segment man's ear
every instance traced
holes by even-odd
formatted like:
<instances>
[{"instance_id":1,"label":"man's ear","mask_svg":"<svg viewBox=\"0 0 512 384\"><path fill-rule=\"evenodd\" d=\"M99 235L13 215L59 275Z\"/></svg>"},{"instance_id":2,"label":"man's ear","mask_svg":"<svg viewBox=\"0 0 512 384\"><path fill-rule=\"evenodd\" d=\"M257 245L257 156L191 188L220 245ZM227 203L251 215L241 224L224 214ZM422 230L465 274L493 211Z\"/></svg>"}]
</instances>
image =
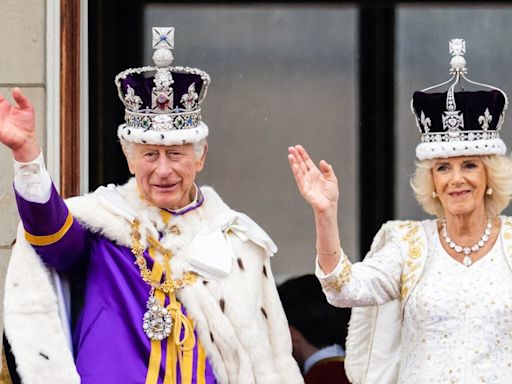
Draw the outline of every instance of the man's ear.
<instances>
[{"instance_id":1,"label":"man's ear","mask_svg":"<svg viewBox=\"0 0 512 384\"><path fill-rule=\"evenodd\" d=\"M135 175L135 168L133 162L133 152L130 156L129 152L128 154L124 147L122 149L126 159L129 170L131 174L131 175Z\"/></svg>"},{"instance_id":2,"label":"man's ear","mask_svg":"<svg viewBox=\"0 0 512 384\"><path fill-rule=\"evenodd\" d=\"M206 143L202 154L200 158L196 160L196 172L201 172L204 167L206 157L208 149L208 144Z\"/></svg>"}]
</instances>

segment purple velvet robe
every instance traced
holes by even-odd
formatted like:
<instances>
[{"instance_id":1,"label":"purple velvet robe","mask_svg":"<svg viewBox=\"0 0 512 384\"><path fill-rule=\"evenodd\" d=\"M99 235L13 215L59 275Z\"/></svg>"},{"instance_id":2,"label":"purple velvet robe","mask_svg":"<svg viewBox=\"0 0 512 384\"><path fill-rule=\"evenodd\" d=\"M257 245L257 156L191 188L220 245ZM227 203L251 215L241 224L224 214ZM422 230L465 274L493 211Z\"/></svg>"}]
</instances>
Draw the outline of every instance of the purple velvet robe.
<instances>
[{"instance_id":1,"label":"purple velvet robe","mask_svg":"<svg viewBox=\"0 0 512 384\"><path fill-rule=\"evenodd\" d=\"M93 233L85 229L77 220L73 219L72 225L60 240L48 246L33 246L46 265L58 271L72 274L81 271L85 271L84 304L76 325L73 330L73 343L76 365L83 384L144 383L146 378L151 347L151 342L142 330L142 324L150 287L142 279L138 268L134 263L134 256L129 248L118 245L97 233ZM68 209L53 186L50 199L46 204L31 203L16 195L19 212L26 232L35 236L45 236L54 234L61 230L68 216ZM196 344L193 351L193 372L191 384L203 383L212 384L217 382L207 358L204 365L198 364L198 339L196 333ZM167 340L163 340L160 345L162 354L158 379L158 383L164 383ZM144 254L149 270L154 265L146 250ZM178 383L183 383L178 373ZM198 366L205 369L198 373Z\"/></svg>"}]
</instances>

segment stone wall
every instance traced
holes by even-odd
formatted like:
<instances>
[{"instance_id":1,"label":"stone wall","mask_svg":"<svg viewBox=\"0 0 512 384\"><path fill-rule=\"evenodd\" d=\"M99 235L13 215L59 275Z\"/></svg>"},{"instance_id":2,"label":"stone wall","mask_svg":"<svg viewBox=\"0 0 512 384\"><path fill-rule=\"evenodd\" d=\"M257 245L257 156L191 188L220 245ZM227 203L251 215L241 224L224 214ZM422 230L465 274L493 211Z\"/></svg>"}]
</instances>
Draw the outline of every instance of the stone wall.
<instances>
[{"instance_id":1,"label":"stone wall","mask_svg":"<svg viewBox=\"0 0 512 384\"><path fill-rule=\"evenodd\" d=\"M44 147L46 91L46 1L40 0L1 0L0 5L0 93L11 100L10 92L14 86L18 86L33 102L37 112L36 119L37 128L42 147ZM13 176L12 153L4 147L0 147L0 294L3 299L3 287L5 274L19 219L15 203L12 185ZM0 316L0 330L2 326L2 316Z\"/></svg>"}]
</instances>

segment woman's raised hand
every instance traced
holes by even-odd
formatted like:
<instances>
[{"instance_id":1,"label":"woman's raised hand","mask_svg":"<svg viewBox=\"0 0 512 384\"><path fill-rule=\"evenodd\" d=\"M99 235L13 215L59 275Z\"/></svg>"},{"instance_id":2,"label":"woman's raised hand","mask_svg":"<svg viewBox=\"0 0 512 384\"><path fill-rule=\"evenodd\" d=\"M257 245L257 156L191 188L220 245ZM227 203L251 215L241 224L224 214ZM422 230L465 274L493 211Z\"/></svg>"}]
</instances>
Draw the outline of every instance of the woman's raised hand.
<instances>
[{"instance_id":1,"label":"woman's raised hand","mask_svg":"<svg viewBox=\"0 0 512 384\"><path fill-rule=\"evenodd\" d=\"M316 214L322 214L331 211L336 212L339 193L337 179L334 173L332 166L325 161L321 160L318 168L313 162L304 148L300 145L296 145L288 148L288 158L296 183L301 194L312 207Z\"/></svg>"},{"instance_id":2,"label":"woman's raised hand","mask_svg":"<svg viewBox=\"0 0 512 384\"><path fill-rule=\"evenodd\" d=\"M11 149L16 160L23 162L28 162L33 160L40 154L40 146L38 142L35 130L35 114L34 109L27 97L25 97L19 88L15 87L11 93L17 105L13 105L0 94L0 142Z\"/></svg>"}]
</instances>

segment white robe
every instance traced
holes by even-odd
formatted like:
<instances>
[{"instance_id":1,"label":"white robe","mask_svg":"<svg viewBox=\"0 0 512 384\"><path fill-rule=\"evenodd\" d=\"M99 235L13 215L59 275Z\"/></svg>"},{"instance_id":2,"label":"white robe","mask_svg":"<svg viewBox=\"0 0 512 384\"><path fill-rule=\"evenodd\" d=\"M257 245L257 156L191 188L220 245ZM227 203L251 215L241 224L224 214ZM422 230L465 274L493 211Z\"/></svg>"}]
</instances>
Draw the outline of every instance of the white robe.
<instances>
[{"instance_id":1,"label":"white robe","mask_svg":"<svg viewBox=\"0 0 512 384\"><path fill-rule=\"evenodd\" d=\"M227 276L216 278L209 276L207 284L198 282L179 292L178 297L194 320L198 334L213 368L219 383L263 384L303 383L299 369L291 354L292 347L287 321L278 296L271 270L269 257L276 251L275 245L260 227L246 216L230 209L210 187L203 187L204 202L202 206L181 216L173 216L169 224L179 227L180 236L163 236L162 245L173 252L172 269L177 276L190 269L190 245L197 234L209 228L215 228L224 233L232 250L231 270ZM5 329L18 363L22 360L24 368L20 372L24 384L41 383L75 383L79 382L63 324L59 317L58 295L49 273L26 240L21 227L7 274L4 307ZM158 208L149 206L141 200L134 179L124 186L115 188L123 198L116 203L116 197L105 199L105 188L86 196L69 199L67 203L73 216L91 231L101 234L119 245L131 246L130 217L137 216L144 242L146 232L158 238L157 232L165 227ZM40 357L41 349L47 358Z\"/></svg>"}]
</instances>

